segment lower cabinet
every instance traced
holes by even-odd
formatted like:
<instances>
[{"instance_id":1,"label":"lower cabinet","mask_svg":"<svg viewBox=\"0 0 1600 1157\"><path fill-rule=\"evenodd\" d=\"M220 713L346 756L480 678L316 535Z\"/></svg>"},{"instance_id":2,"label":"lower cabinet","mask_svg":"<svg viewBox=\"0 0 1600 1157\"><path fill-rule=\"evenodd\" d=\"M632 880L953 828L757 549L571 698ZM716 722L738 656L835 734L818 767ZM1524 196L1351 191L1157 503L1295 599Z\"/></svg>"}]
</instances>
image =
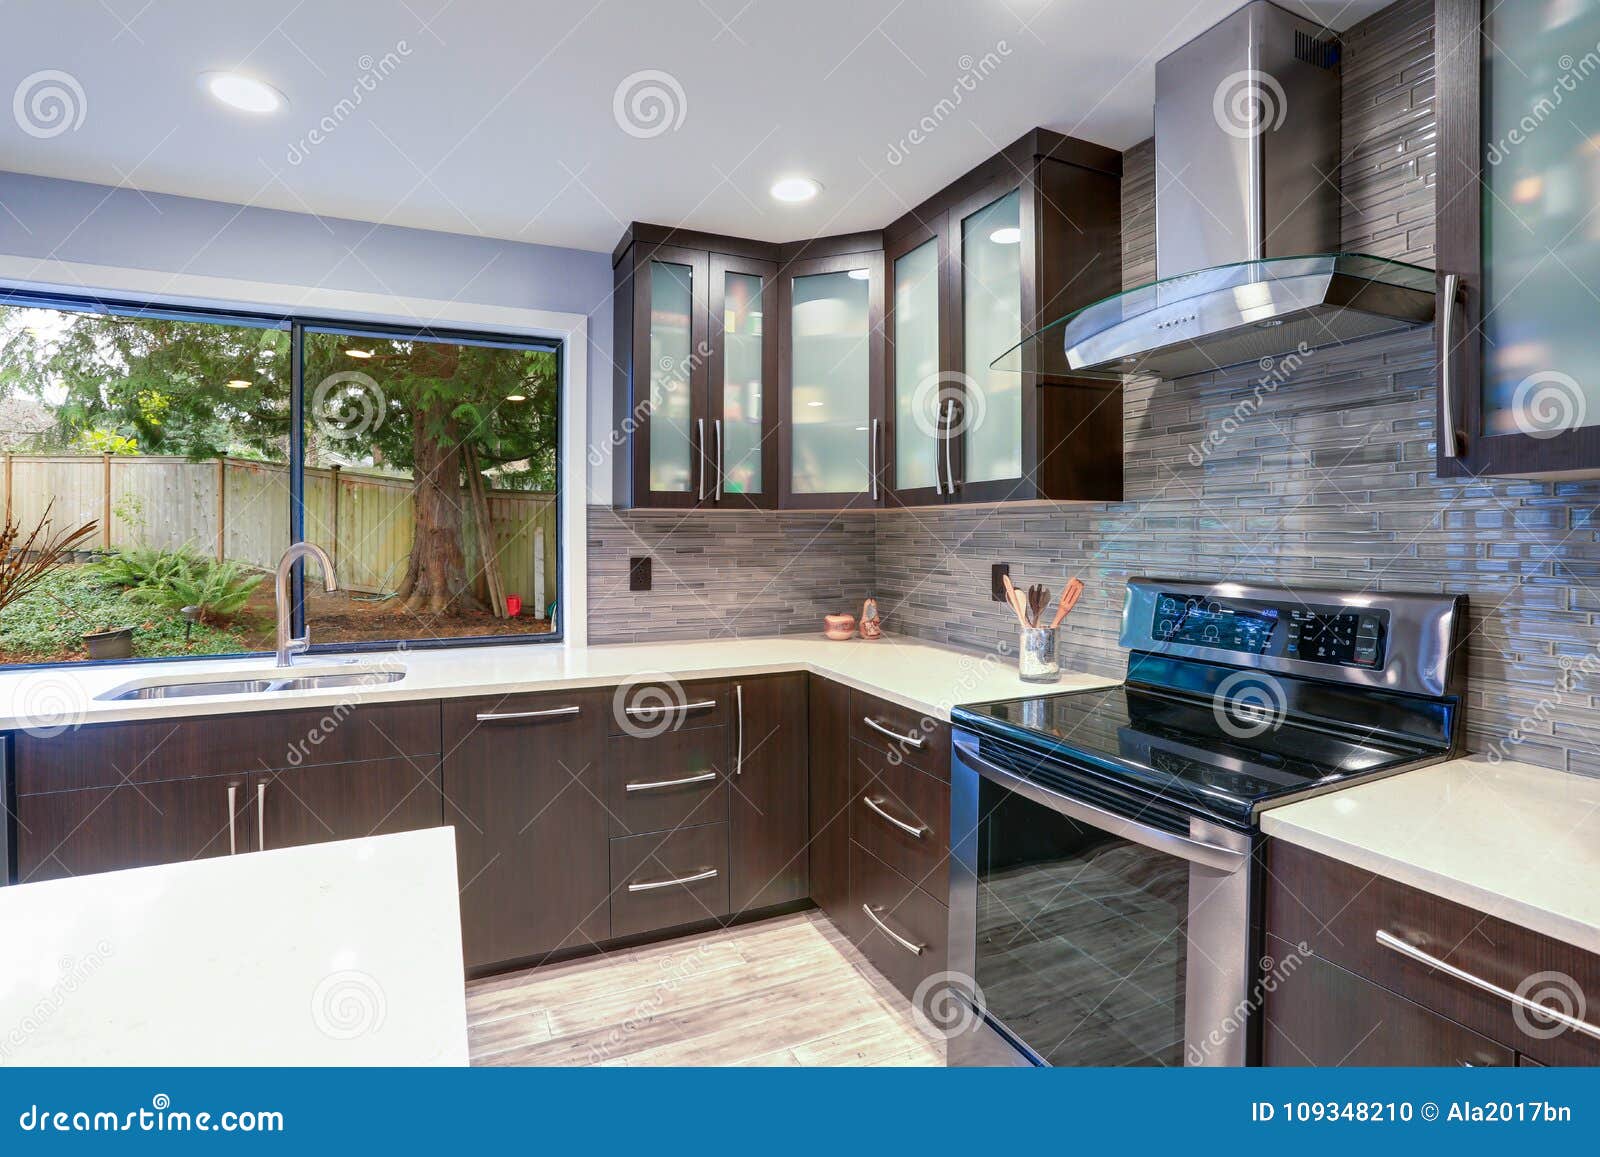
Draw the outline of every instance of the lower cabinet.
<instances>
[{"instance_id":1,"label":"lower cabinet","mask_svg":"<svg viewBox=\"0 0 1600 1157\"><path fill-rule=\"evenodd\" d=\"M808 692L809 712L809 871L811 898L839 929L849 932L850 873L849 821L850 817L850 767L849 688L818 676L810 676Z\"/></svg>"},{"instance_id":2,"label":"lower cabinet","mask_svg":"<svg viewBox=\"0 0 1600 1157\"><path fill-rule=\"evenodd\" d=\"M715 823L610 840L609 867L613 888L611 896L611 936L623 937L721 918L729 913L728 823Z\"/></svg>"},{"instance_id":3,"label":"lower cabinet","mask_svg":"<svg viewBox=\"0 0 1600 1157\"><path fill-rule=\"evenodd\" d=\"M851 848L851 902L860 915L851 919L859 931L853 938L862 952L887 979L908 998L916 996L919 985L929 977L946 969L949 912L946 906L852 841Z\"/></svg>"},{"instance_id":4,"label":"lower cabinet","mask_svg":"<svg viewBox=\"0 0 1600 1157\"><path fill-rule=\"evenodd\" d=\"M808 843L808 769L809 763L807 675L798 674L751 678L736 684L736 728L729 803L729 864L730 908L735 914L799 901L810 895Z\"/></svg>"},{"instance_id":5,"label":"lower cabinet","mask_svg":"<svg viewBox=\"0 0 1600 1157\"><path fill-rule=\"evenodd\" d=\"M413 756L251 774L245 796L245 826L250 829L253 850L264 850L436 827L443 822L437 756Z\"/></svg>"},{"instance_id":6,"label":"lower cabinet","mask_svg":"<svg viewBox=\"0 0 1600 1157\"><path fill-rule=\"evenodd\" d=\"M611 696L607 690L446 700L444 708L445 755L442 770L444 820L455 827L465 963L471 969L601 942L610 934L609 899L608 814L604 802L601 761L606 745Z\"/></svg>"}]
</instances>

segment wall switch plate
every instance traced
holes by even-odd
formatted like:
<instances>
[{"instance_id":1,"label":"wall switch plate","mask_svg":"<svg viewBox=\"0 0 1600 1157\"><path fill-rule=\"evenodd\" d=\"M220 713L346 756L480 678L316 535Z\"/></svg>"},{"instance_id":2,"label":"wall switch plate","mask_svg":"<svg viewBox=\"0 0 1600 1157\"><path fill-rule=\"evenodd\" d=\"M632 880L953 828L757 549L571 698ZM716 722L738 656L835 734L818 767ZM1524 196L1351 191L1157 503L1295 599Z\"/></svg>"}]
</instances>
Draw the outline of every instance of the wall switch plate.
<instances>
[{"instance_id":1,"label":"wall switch plate","mask_svg":"<svg viewBox=\"0 0 1600 1157\"><path fill-rule=\"evenodd\" d=\"M991 582L991 595L993 601L1006 602L1007 598L1002 579L1010 573L1008 563L996 563L992 565Z\"/></svg>"},{"instance_id":2,"label":"wall switch plate","mask_svg":"<svg viewBox=\"0 0 1600 1157\"><path fill-rule=\"evenodd\" d=\"M629 558L629 591L651 591L652 579L652 559L648 556Z\"/></svg>"}]
</instances>

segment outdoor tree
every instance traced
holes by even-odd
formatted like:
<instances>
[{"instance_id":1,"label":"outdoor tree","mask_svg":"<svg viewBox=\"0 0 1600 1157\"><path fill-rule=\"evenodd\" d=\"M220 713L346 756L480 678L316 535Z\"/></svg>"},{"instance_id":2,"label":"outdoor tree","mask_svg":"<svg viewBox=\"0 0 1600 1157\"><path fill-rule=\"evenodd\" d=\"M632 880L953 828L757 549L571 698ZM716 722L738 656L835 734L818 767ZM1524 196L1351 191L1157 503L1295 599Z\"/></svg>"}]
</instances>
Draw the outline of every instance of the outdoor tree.
<instances>
[{"instance_id":1,"label":"outdoor tree","mask_svg":"<svg viewBox=\"0 0 1600 1157\"><path fill-rule=\"evenodd\" d=\"M469 345L451 342L308 332L303 343L306 464L375 469L412 479L415 519L409 564L394 593L409 611L438 613L481 608L465 565L464 536L468 506L463 489L467 459L493 474L496 488L554 489L556 467L556 359L551 351ZM181 455L196 460L230 456L287 462L291 421L291 351L288 331L177 320L0 307L0 399L32 399L54 417L49 429L35 437L36 449Z\"/></svg>"}]
</instances>

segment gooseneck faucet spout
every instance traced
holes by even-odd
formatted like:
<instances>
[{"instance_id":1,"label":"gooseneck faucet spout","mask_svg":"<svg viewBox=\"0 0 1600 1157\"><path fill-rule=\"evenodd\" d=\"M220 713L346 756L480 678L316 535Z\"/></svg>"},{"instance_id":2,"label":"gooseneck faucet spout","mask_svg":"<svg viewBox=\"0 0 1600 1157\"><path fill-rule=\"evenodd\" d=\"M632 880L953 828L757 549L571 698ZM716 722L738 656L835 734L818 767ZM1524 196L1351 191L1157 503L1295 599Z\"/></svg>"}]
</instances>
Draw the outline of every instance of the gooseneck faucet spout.
<instances>
[{"instance_id":1,"label":"gooseneck faucet spout","mask_svg":"<svg viewBox=\"0 0 1600 1157\"><path fill-rule=\"evenodd\" d=\"M335 592L338 588L333 563L327 552L315 544L307 541L293 543L284 553L278 563L275 580L276 634L276 666L289 667L293 655L306 651L310 644L308 627L306 635L296 638L292 637L289 580L294 562L302 558L313 558L321 567L327 592Z\"/></svg>"}]
</instances>

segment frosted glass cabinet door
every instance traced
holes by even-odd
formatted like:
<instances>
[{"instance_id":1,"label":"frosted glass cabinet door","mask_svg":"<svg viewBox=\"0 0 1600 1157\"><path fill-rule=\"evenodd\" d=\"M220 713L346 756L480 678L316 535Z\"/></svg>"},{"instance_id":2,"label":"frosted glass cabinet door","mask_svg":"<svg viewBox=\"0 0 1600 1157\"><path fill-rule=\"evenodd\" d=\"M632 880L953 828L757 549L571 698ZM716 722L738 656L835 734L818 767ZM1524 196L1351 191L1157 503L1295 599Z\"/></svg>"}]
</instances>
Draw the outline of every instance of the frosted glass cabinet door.
<instances>
[{"instance_id":1,"label":"frosted glass cabinet door","mask_svg":"<svg viewBox=\"0 0 1600 1157\"><path fill-rule=\"evenodd\" d=\"M938 493L942 484L938 477L941 384L938 378L940 351L940 284L939 237L932 237L893 261L893 295L888 323L892 333L892 368L894 419L894 490L901 493L926 489Z\"/></svg>"},{"instance_id":2,"label":"frosted glass cabinet door","mask_svg":"<svg viewBox=\"0 0 1600 1157\"><path fill-rule=\"evenodd\" d=\"M971 396L958 425L965 442L963 481L968 484L1021 478L1022 472L1022 374L989 368L992 360L1017 342L1022 331L1022 298L1020 209L1021 191L1017 189L961 220L962 367Z\"/></svg>"},{"instance_id":3,"label":"frosted glass cabinet door","mask_svg":"<svg viewBox=\"0 0 1600 1157\"><path fill-rule=\"evenodd\" d=\"M777 373L777 263L732 255L712 254L710 267L712 348L710 362L710 394L712 493L717 506L767 508L776 507L778 445L775 400Z\"/></svg>"},{"instance_id":4,"label":"frosted glass cabinet door","mask_svg":"<svg viewBox=\"0 0 1600 1157\"><path fill-rule=\"evenodd\" d=\"M653 260L649 264L649 450L648 471L650 492L687 493L694 487L693 394L691 380L694 368L692 329L694 294L692 266Z\"/></svg>"},{"instance_id":5,"label":"frosted glass cabinet door","mask_svg":"<svg viewBox=\"0 0 1600 1157\"><path fill-rule=\"evenodd\" d=\"M801 505L819 505L823 496L844 501L864 495L875 501L881 417L873 395L881 376L881 353L875 353L872 330L874 281L881 285L881 257L853 262L839 257L797 264L789 280L788 443L786 490ZM822 266L817 272L797 272L805 266Z\"/></svg>"}]
</instances>

